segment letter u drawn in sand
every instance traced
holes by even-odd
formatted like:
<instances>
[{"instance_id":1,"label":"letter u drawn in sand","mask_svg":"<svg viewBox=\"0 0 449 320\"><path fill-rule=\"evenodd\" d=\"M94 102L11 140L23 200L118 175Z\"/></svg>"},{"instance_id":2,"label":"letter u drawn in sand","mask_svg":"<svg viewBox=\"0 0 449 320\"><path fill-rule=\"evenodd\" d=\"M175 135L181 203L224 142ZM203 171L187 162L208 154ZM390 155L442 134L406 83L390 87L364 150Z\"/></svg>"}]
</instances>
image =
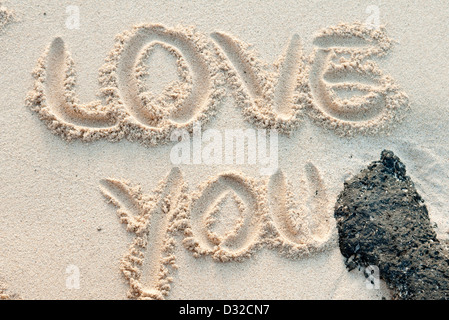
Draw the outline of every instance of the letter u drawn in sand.
<instances>
[{"instance_id":1,"label":"letter u drawn in sand","mask_svg":"<svg viewBox=\"0 0 449 320\"><path fill-rule=\"evenodd\" d=\"M197 189L190 193L179 169L174 168L164 180L149 194L144 194L140 187L123 180L110 179L104 180L101 189L106 199L116 207L120 220L135 237L128 250L120 262L120 268L130 287L128 297L134 299L163 299L168 296L173 278L173 271L177 269L175 253L175 235L181 235L184 248L191 252L194 257L211 257L214 261L224 263L239 262L249 258L263 247L279 251L285 258L298 259L313 253L325 250L332 241L331 210L329 206L324 184L317 169L310 162L305 169L309 188L303 188L300 202L295 201L289 184L281 173L277 173L268 179L254 179L237 172L226 172L211 178L199 185Z\"/></svg>"}]
</instances>

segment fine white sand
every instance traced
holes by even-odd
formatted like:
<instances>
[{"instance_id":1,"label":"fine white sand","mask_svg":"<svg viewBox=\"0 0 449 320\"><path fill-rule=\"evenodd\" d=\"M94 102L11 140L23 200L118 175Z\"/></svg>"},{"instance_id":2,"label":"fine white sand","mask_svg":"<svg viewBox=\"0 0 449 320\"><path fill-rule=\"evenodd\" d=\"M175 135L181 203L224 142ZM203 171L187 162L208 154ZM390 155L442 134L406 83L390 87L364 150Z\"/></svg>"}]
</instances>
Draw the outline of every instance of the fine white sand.
<instances>
[{"instance_id":1,"label":"fine white sand","mask_svg":"<svg viewBox=\"0 0 449 320\"><path fill-rule=\"evenodd\" d=\"M347 271L339 248L332 208L345 180L379 157L382 149L390 149L401 158L426 203L440 240L449 240L449 144L449 100L446 85L449 81L447 28L440 22L449 20L449 5L443 0L425 2L426 6L403 1L282 1L107 1L42 1L8 0L0 4L0 131L0 298L47 299L124 299L129 298L211 299L390 299L389 291L383 283L376 289L368 289L362 270ZM222 136L229 129L278 129L278 170L265 175L259 163L229 164L224 163L175 164L170 156L176 143L169 140L174 130L195 131L192 119L200 121L203 132L213 129ZM366 21L376 22L377 12L382 29L366 29ZM345 94L352 89L356 97L345 99Z\"/></svg>"}]
</instances>

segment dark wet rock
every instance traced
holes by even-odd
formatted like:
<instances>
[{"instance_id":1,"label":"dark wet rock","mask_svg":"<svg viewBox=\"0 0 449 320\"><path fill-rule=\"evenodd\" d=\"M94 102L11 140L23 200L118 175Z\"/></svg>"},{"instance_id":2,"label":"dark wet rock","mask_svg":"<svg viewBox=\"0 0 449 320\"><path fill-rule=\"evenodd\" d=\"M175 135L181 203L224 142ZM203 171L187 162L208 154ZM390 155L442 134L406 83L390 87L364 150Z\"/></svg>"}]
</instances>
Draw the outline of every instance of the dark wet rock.
<instances>
[{"instance_id":1,"label":"dark wet rock","mask_svg":"<svg viewBox=\"0 0 449 320\"><path fill-rule=\"evenodd\" d=\"M335 216L338 228L340 249L346 260L346 265L350 270L358 266L366 267L370 265L377 266L381 277L393 291L394 299L449 299L449 255L443 245L439 241L432 227L424 201L417 192L412 181L406 174L406 167L393 152L384 150L381 155L381 159L372 163L365 169L345 183L343 192L339 195L335 209Z\"/></svg>"}]
</instances>

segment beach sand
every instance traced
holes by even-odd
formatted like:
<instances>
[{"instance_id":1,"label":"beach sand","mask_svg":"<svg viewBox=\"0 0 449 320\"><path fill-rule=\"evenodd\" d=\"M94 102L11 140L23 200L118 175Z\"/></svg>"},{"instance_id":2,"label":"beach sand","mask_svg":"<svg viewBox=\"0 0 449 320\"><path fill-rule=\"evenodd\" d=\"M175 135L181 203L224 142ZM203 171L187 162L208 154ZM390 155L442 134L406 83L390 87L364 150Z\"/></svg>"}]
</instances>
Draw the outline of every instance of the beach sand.
<instances>
[{"instance_id":1,"label":"beach sand","mask_svg":"<svg viewBox=\"0 0 449 320\"><path fill-rule=\"evenodd\" d=\"M391 299L390 291L382 281L375 289L367 283L362 270L348 272L339 248L333 208L345 181L378 158L383 149L393 150L407 166L407 171L425 201L438 238L443 242L449 240L449 175L449 101L446 86L449 81L447 27L441 21L449 20L449 4L441 0L417 4L406 1L315 1L243 1L111 1L102 5L95 1L36 1L8 0L0 5L0 131L0 226L0 298L47 299L125 299L130 298L209 299ZM260 163L226 163L225 133L240 130L278 130L277 170L268 170ZM173 160L173 132L183 132L194 138L200 132L222 139L223 160L197 163L194 156L178 163ZM335 91L368 91L368 97L348 100L324 93L334 84Z\"/></svg>"}]
</instances>

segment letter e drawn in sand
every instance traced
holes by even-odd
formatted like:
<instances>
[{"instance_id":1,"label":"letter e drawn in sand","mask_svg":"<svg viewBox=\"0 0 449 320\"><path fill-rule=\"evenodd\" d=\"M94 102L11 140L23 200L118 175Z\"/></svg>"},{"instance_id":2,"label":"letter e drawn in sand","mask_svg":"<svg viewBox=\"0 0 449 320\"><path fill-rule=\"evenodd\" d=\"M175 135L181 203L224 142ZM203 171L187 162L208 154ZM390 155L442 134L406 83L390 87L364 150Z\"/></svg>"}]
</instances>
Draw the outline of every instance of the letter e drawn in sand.
<instances>
[{"instance_id":1,"label":"letter e drawn in sand","mask_svg":"<svg viewBox=\"0 0 449 320\"><path fill-rule=\"evenodd\" d=\"M313 53L310 59L309 78L313 101L312 108L308 109L308 114L317 124L333 130L340 135L348 135L383 132L403 119L404 113L409 107L408 96L400 89L391 76L385 74L375 62L369 58L376 56L381 57L385 56L392 47L393 42L387 35L383 26L378 29L368 28L364 24L356 23L350 25L342 23L336 26L321 30L315 38L315 43L318 47Z\"/></svg>"},{"instance_id":2,"label":"letter e drawn in sand","mask_svg":"<svg viewBox=\"0 0 449 320\"><path fill-rule=\"evenodd\" d=\"M392 46L392 40L387 37L384 26L374 30L361 23L342 24L322 30L314 41L318 47L308 58L304 55L298 35L294 34L283 54L271 66L259 59L255 51L247 44L228 34L221 32L212 33L213 41L191 27L168 28L155 24L138 25L116 37L115 44L99 71L100 100L81 105L75 95L75 74L74 63L61 38L56 38L38 61L37 66L33 73L35 80L34 87L27 96L26 105L36 112L52 131L68 140L75 139L90 141L104 138L113 141L125 138L148 145L168 142L175 129L184 129L191 133L195 122L205 122L215 115L218 106L225 94L225 82L229 85L235 100L247 121L265 129L274 129L287 135L299 126L304 115L311 117L318 124L344 136L359 134L373 134L384 131L401 121L409 105L408 97L396 84L392 77L385 74L370 57L384 57ZM146 63L157 49L161 49L176 60L178 79L167 84L160 94L154 95L145 84L145 78L154 76Z\"/></svg>"}]
</instances>

